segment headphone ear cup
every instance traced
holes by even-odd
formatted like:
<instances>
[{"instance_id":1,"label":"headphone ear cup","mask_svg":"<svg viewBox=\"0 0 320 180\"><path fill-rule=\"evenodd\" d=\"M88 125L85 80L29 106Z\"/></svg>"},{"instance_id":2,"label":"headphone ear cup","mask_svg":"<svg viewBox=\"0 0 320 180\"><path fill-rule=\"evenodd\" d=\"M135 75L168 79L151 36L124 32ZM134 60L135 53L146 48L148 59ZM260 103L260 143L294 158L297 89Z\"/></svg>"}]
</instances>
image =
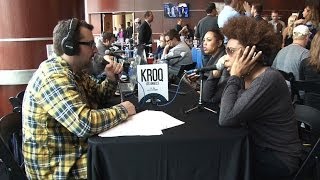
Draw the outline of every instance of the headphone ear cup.
<instances>
[{"instance_id":1,"label":"headphone ear cup","mask_svg":"<svg viewBox=\"0 0 320 180\"><path fill-rule=\"evenodd\" d=\"M67 36L63 38L61 42L61 46L63 51L66 55L73 56L77 54L79 50L79 44L74 39L74 35L78 24L78 20L75 18L73 18L70 23L68 32Z\"/></svg>"},{"instance_id":2,"label":"headphone ear cup","mask_svg":"<svg viewBox=\"0 0 320 180\"><path fill-rule=\"evenodd\" d=\"M69 56L73 56L77 54L78 50L78 42L77 44L74 40L67 37L65 37L62 41L62 48L65 54Z\"/></svg>"}]
</instances>

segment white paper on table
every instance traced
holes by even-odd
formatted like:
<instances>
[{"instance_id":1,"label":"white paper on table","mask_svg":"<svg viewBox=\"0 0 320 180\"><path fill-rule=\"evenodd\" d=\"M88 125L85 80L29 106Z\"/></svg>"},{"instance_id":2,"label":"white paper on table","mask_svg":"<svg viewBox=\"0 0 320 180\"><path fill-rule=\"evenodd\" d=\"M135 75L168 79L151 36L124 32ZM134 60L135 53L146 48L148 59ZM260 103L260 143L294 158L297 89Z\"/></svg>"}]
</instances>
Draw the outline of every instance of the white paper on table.
<instances>
[{"instance_id":1,"label":"white paper on table","mask_svg":"<svg viewBox=\"0 0 320 180\"><path fill-rule=\"evenodd\" d=\"M98 136L103 137L128 136L135 136L139 135L143 136L156 135L162 135L162 130L183 124L185 123L161 111L158 111L146 110L142 112L141 112L130 117L129 117L127 121L120 124L106 131L99 134Z\"/></svg>"}]
</instances>

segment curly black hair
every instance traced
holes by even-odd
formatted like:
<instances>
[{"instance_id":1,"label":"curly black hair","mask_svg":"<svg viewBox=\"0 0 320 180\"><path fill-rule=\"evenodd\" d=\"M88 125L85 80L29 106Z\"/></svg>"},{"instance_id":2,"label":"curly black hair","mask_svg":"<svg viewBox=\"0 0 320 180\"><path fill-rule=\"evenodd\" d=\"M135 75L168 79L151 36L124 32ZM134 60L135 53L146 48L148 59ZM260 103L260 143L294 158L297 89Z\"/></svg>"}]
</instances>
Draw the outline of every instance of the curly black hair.
<instances>
[{"instance_id":1,"label":"curly black hair","mask_svg":"<svg viewBox=\"0 0 320 180\"><path fill-rule=\"evenodd\" d=\"M251 46L255 45L257 52L262 51L261 61L265 65L271 66L274 59L281 47L281 41L279 37L275 33L272 25L267 22L263 20L258 21L251 17L243 16L235 17L228 20L222 29L222 33L229 39L234 39L238 40L240 44L241 44L245 47L247 46Z\"/></svg>"}]
</instances>

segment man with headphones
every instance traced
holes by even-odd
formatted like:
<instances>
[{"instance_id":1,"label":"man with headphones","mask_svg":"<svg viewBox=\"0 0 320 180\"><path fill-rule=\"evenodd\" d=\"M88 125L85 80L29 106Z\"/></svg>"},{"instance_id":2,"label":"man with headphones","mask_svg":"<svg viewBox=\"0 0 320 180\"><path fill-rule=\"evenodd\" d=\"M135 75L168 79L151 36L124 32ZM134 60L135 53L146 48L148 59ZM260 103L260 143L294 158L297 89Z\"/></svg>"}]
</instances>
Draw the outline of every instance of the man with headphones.
<instances>
[{"instance_id":1,"label":"man with headphones","mask_svg":"<svg viewBox=\"0 0 320 180\"><path fill-rule=\"evenodd\" d=\"M126 101L114 106L107 108L99 107L115 92L117 84L115 76L122 71L122 65L112 61L111 57L107 59L108 63L105 68L107 79L99 84L92 80L87 73L82 72L91 62L94 55L97 51L92 32L93 26L77 19L61 20L55 27L53 33L53 38L54 50L58 57L42 62L30 81L26 89L23 104L22 117L23 115L23 153L25 160L25 166L28 179L87 179L87 140L91 136L107 130L119 124L124 121L130 116L136 113L134 105L130 102Z\"/></svg>"}]
</instances>

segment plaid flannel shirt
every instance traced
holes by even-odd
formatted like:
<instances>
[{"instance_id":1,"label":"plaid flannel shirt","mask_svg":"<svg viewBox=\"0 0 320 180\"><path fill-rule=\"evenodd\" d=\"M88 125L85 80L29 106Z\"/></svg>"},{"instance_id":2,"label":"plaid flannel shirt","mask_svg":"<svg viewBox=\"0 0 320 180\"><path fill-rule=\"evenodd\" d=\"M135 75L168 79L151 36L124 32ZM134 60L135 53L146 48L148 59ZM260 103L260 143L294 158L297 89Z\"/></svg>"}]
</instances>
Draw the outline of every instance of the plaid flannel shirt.
<instances>
[{"instance_id":1,"label":"plaid flannel shirt","mask_svg":"<svg viewBox=\"0 0 320 180\"><path fill-rule=\"evenodd\" d=\"M87 139L91 136L117 125L128 117L128 113L122 105L117 105L107 109L98 109L97 107L113 94L116 88L116 82L106 80L100 84L98 84L86 74L82 73L75 75L66 61L59 57L42 62L33 76L26 89L23 104L23 153L25 161L26 172L29 179L87 179Z\"/></svg>"}]
</instances>

